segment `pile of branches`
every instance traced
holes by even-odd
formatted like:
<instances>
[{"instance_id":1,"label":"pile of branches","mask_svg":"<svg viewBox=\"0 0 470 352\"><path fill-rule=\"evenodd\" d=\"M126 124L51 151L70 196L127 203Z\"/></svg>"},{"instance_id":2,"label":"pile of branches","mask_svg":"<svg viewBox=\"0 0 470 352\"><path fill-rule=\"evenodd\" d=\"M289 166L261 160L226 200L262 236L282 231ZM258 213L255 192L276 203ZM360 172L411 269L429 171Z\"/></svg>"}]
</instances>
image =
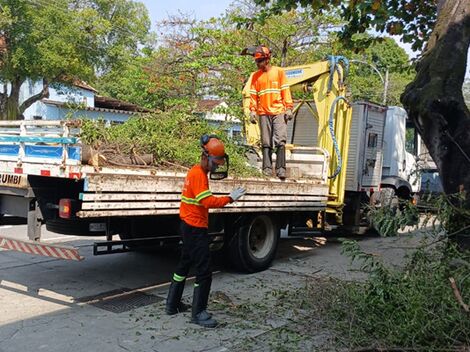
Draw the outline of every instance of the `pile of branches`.
<instances>
[{"instance_id":1,"label":"pile of branches","mask_svg":"<svg viewBox=\"0 0 470 352\"><path fill-rule=\"evenodd\" d=\"M106 166L120 166L155 167L180 171L188 168L200 161L201 149L199 144L200 138L203 134L214 134L218 136L224 141L227 153L230 157L230 174L236 176L251 176L258 175L258 171L248 165L245 156L246 149L228 138L224 129L228 126L222 126L218 129L210 126L205 120L193 114L180 110L175 109L167 112L143 115L131 118L126 123L107 126L104 121L84 120L82 124L81 141L84 146L82 161L95 167Z\"/></svg>"}]
</instances>

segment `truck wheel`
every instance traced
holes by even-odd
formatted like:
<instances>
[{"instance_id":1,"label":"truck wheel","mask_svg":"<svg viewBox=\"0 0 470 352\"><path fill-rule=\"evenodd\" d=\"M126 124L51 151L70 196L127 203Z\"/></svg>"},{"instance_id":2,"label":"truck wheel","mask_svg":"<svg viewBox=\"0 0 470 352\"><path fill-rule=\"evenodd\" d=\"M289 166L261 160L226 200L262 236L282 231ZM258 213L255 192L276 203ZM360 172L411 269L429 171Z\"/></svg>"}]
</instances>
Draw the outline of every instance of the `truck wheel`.
<instances>
[{"instance_id":1,"label":"truck wheel","mask_svg":"<svg viewBox=\"0 0 470 352\"><path fill-rule=\"evenodd\" d=\"M236 232L230 241L229 246L229 254L232 264L239 270L250 273L264 270L269 267L275 256L279 239L280 232L278 224L270 217L266 215L257 215L248 219Z\"/></svg>"}]
</instances>

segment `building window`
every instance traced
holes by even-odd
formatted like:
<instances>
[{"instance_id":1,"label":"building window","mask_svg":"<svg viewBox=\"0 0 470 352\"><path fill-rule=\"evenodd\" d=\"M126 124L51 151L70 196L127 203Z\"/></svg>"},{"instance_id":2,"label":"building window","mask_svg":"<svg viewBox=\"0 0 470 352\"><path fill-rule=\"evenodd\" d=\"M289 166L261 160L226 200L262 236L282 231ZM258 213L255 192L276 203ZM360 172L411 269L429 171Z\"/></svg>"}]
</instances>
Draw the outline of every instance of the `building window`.
<instances>
[{"instance_id":1,"label":"building window","mask_svg":"<svg viewBox=\"0 0 470 352\"><path fill-rule=\"evenodd\" d=\"M232 138L236 143L241 144L242 144L243 140L243 135L242 137L241 131L237 130L232 130Z\"/></svg>"},{"instance_id":2,"label":"building window","mask_svg":"<svg viewBox=\"0 0 470 352\"><path fill-rule=\"evenodd\" d=\"M377 147L378 139L378 135L375 133L369 133L368 142L368 147L371 148L375 148Z\"/></svg>"},{"instance_id":3,"label":"building window","mask_svg":"<svg viewBox=\"0 0 470 352\"><path fill-rule=\"evenodd\" d=\"M232 130L232 137L233 139L237 139L241 137L241 131L236 130Z\"/></svg>"}]
</instances>

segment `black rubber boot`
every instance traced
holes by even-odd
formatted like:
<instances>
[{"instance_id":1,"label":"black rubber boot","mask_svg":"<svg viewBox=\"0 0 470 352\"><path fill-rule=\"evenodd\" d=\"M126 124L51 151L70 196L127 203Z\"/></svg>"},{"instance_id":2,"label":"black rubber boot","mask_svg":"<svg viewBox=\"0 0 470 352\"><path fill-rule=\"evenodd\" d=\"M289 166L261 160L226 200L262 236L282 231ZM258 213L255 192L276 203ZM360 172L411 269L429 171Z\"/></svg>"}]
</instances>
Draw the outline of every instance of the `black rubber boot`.
<instances>
[{"instance_id":1,"label":"black rubber boot","mask_svg":"<svg viewBox=\"0 0 470 352\"><path fill-rule=\"evenodd\" d=\"M187 310L191 307L181 302L181 300L183 293L185 284L185 280L178 282L173 280L170 286L166 303L166 313L169 315L173 315Z\"/></svg>"},{"instance_id":2,"label":"black rubber boot","mask_svg":"<svg viewBox=\"0 0 470 352\"><path fill-rule=\"evenodd\" d=\"M276 173L277 177L281 179L285 179L286 177L286 163L285 146L281 146L277 147L276 154Z\"/></svg>"},{"instance_id":3,"label":"black rubber boot","mask_svg":"<svg viewBox=\"0 0 470 352\"><path fill-rule=\"evenodd\" d=\"M272 176L272 149L268 147L263 147L262 149L263 157L263 161L262 166L263 174L267 176Z\"/></svg>"},{"instance_id":4,"label":"black rubber boot","mask_svg":"<svg viewBox=\"0 0 470 352\"><path fill-rule=\"evenodd\" d=\"M195 286L193 295L192 314L191 322L202 326L208 328L213 328L217 326L217 321L206 311L207 307L211 284L212 279L210 278L200 282L198 286Z\"/></svg>"}]
</instances>

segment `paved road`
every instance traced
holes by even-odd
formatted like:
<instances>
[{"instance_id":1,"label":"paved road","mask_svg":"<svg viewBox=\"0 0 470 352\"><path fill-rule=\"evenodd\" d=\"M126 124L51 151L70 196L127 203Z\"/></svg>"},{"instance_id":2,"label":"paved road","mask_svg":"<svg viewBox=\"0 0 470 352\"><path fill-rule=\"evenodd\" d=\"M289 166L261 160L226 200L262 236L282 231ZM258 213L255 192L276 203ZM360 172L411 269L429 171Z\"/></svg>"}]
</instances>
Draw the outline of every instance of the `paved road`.
<instances>
[{"instance_id":1,"label":"paved road","mask_svg":"<svg viewBox=\"0 0 470 352\"><path fill-rule=\"evenodd\" d=\"M237 350L247 337L252 338L265 333L282 322L260 324L247 317L245 326L235 329L231 318L218 311L216 316L227 323L214 331L207 331L188 323L189 314L167 317L163 312L168 280L178 260L176 251L152 253L126 253L93 257L92 252L93 239L59 236L44 231L44 241L61 242L80 247L80 252L87 258L81 262L64 261L7 251L0 252L0 352L15 351L29 352L42 350L63 352L98 351L220 351ZM320 242L309 240L287 240L281 242L279 254L272 268L261 273L246 275L226 271L222 266L217 265L212 292L222 292L238 302L264 302L268 291L289 287L299 287L305 284L305 280L318 275L351 278L349 261L340 254L340 247L336 241L318 246ZM369 238L361 242L364 246L378 253L384 252L392 261L398 261L403 251L403 244L393 250L394 239ZM13 237L23 237L25 225L0 225L0 233ZM191 285L186 285L185 297L191 297Z\"/></svg>"}]
</instances>

